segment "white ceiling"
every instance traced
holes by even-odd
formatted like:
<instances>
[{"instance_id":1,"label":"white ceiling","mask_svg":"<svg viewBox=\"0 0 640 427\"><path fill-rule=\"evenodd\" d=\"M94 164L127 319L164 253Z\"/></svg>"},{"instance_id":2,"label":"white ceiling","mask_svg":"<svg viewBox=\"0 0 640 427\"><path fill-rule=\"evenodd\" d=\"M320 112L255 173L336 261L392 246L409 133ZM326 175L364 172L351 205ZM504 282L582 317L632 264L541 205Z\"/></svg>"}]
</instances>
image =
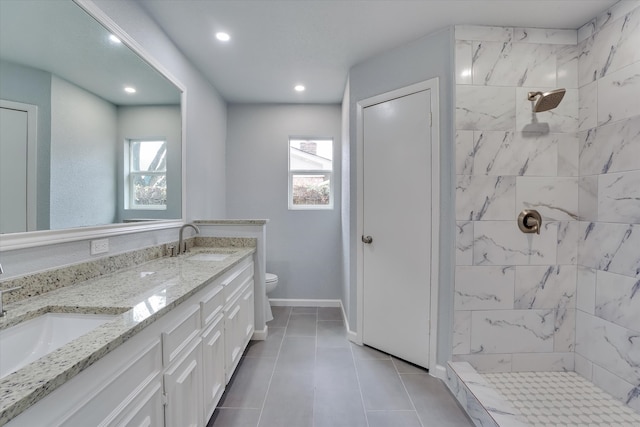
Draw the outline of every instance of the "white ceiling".
<instances>
[{"instance_id":1,"label":"white ceiling","mask_svg":"<svg viewBox=\"0 0 640 427\"><path fill-rule=\"evenodd\" d=\"M178 46L203 73L228 102L285 103L337 103L341 100L349 68L372 56L448 26L460 24L569 29L577 29L617 2L617 0L207 0L138 0L149 14L159 23ZM232 39L226 44L219 43L214 36L216 31L230 32ZM302 93L293 92L293 85L303 83L308 89Z\"/></svg>"},{"instance_id":2,"label":"white ceiling","mask_svg":"<svg viewBox=\"0 0 640 427\"><path fill-rule=\"evenodd\" d=\"M134 105L179 104L181 92L123 44L115 44L109 41L109 32L83 10L70 0L61 1L43 0L0 0L0 59L50 72L91 92L116 105ZM135 86L137 94L129 95L123 91L125 86Z\"/></svg>"}]
</instances>

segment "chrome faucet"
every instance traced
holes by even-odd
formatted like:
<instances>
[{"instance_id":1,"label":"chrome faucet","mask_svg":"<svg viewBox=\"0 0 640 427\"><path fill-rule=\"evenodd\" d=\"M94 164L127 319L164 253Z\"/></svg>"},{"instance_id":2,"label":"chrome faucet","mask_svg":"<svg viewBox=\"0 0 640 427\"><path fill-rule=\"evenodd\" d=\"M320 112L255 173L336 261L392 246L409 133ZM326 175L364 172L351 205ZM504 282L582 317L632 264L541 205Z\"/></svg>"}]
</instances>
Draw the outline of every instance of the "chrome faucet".
<instances>
[{"instance_id":1,"label":"chrome faucet","mask_svg":"<svg viewBox=\"0 0 640 427\"><path fill-rule=\"evenodd\" d=\"M194 229L196 233L197 234L201 233L199 229L196 225L187 223L189 224L185 224L180 228L179 235L179 239L178 246L177 255L179 255L186 252L186 242L183 242L183 233L185 229L185 228L190 227Z\"/></svg>"}]
</instances>

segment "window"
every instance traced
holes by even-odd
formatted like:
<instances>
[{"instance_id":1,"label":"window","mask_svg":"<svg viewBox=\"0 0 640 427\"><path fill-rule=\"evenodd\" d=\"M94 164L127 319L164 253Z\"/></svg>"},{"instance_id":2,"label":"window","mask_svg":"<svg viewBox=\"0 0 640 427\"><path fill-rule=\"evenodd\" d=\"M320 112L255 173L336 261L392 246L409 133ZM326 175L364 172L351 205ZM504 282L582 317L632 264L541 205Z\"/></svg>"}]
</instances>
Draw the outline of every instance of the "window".
<instances>
[{"instance_id":1,"label":"window","mask_svg":"<svg viewBox=\"0 0 640 427\"><path fill-rule=\"evenodd\" d=\"M167 146L166 141L158 140L128 140L128 175L126 193L127 209L149 209L164 210L167 206L167 191L166 168Z\"/></svg>"},{"instance_id":2,"label":"window","mask_svg":"<svg viewBox=\"0 0 640 427\"><path fill-rule=\"evenodd\" d=\"M332 179L333 169L333 139L317 139L289 138L289 209L331 209L333 205L333 183Z\"/></svg>"}]
</instances>

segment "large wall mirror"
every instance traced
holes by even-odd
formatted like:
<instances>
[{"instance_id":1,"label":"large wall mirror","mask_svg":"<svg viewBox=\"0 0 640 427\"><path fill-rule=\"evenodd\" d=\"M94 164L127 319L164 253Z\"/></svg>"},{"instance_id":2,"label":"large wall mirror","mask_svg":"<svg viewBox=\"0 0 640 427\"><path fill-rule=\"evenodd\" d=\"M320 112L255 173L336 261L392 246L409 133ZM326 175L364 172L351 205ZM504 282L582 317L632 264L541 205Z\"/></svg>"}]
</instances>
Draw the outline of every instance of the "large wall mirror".
<instances>
[{"instance_id":1,"label":"large wall mirror","mask_svg":"<svg viewBox=\"0 0 640 427\"><path fill-rule=\"evenodd\" d=\"M177 81L141 58L141 49L112 23L110 31L84 10L96 7L79 0L0 0L0 235L0 243L29 235L52 235L52 231L110 229L126 223L139 228L159 221L179 220L183 217L182 186L182 155L183 116L181 110L183 91Z\"/></svg>"}]
</instances>

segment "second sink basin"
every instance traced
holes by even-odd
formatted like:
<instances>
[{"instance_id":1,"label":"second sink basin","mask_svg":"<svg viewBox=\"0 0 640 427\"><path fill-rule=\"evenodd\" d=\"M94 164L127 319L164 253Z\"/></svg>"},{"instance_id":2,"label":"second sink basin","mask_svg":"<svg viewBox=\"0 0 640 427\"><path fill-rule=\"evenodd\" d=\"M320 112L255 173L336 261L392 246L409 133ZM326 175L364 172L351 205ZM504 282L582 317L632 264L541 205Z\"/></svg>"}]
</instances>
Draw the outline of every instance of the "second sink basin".
<instances>
[{"instance_id":1,"label":"second sink basin","mask_svg":"<svg viewBox=\"0 0 640 427\"><path fill-rule=\"evenodd\" d=\"M67 313L47 313L0 331L0 379L20 369L30 363L52 352L66 344L116 317L112 315Z\"/></svg>"},{"instance_id":2,"label":"second sink basin","mask_svg":"<svg viewBox=\"0 0 640 427\"><path fill-rule=\"evenodd\" d=\"M230 254L216 253L200 253L189 256L189 260L198 261L222 261L227 258Z\"/></svg>"}]
</instances>

